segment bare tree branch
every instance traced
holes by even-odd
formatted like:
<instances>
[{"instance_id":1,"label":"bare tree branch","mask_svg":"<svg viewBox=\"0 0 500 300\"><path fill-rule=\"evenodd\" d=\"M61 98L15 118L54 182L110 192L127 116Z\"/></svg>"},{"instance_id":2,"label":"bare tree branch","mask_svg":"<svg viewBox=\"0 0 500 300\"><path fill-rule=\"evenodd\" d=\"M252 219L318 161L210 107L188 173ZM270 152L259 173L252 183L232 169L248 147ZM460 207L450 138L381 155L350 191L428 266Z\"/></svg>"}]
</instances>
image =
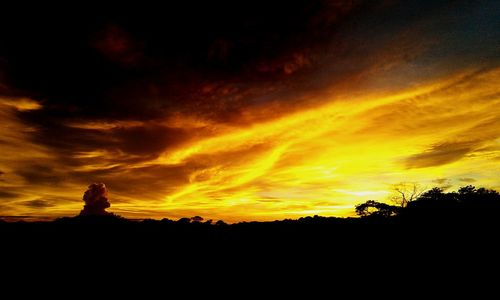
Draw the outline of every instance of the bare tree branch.
<instances>
[{"instance_id":1,"label":"bare tree branch","mask_svg":"<svg viewBox=\"0 0 500 300\"><path fill-rule=\"evenodd\" d=\"M420 184L412 182L403 182L393 186L393 191L396 193L390 198L393 202L402 207L406 207L409 203L418 199L422 194L426 190Z\"/></svg>"}]
</instances>

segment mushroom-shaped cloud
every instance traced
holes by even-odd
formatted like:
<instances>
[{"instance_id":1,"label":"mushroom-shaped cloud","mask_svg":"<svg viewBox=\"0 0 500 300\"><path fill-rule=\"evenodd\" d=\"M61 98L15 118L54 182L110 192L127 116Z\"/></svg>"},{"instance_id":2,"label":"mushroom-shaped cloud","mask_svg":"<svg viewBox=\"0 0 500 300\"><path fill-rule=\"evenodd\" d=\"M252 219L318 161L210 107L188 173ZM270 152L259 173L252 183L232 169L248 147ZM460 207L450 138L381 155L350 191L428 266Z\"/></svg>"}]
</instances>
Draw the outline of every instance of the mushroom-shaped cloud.
<instances>
[{"instance_id":1,"label":"mushroom-shaped cloud","mask_svg":"<svg viewBox=\"0 0 500 300\"><path fill-rule=\"evenodd\" d=\"M107 198L108 194L108 191L104 183L92 183L84 194L83 199L85 203L83 210L81 210L80 215L84 216L107 215L112 214L104 210L110 207L110 204Z\"/></svg>"}]
</instances>

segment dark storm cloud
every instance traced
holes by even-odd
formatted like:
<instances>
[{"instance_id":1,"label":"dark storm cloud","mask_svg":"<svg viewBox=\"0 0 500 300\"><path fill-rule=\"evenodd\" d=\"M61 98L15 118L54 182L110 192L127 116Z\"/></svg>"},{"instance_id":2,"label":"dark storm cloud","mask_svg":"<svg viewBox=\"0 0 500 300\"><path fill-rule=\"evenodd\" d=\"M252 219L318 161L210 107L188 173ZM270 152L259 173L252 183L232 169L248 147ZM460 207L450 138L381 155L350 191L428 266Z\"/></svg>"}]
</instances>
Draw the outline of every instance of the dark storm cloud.
<instances>
[{"instance_id":1,"label":"dark storm cloud","mask_svg":"<svg viewBox=\"0 0 500 300\"><path fill-rule=\"evenodd\" d=\"M54 170L52 166L42 164L34 163L24 166L15 172L19 175L29 184L55 184L59 183L63 180L63 176Z\"/></svg>"},{"instance_id":2,"label":"dark storm cloud","mask_svg":"<svg viewBox=\"0 0 500 300\"><path fill-rule=\"evenodd\" d=\"M406 159L406 164L407 168L422 168L442 165L454 162L459 160L469 153L473 151L478 146L477 143L471 142L448 142L445 143L434 145L429 149L422 153L414 155Z\"/></svg>"},{"instance_id":3,"label":"dark storm cloud","mask_svg":"<svg viewBox=\"0 0 500 300\"><path fill-rule=\"evenodd\" d=\"M159 153L165 151L170 146L179 144L189 138L184 130L159 126L151 126L147 127L141 127L125 129L126 128L120 128L115 130L110 134L117 138L117 147L121 150L125 152L138 155L152 153Z\"/></svg>"},{"instance_id":4,"label":"dark storm cloud","mask_svg":"<svg viewBox=\"0 0 500 300\"><path fill-rule=\"evenodd\" d=\"M114 24L110 24L98 34L95 36L94 47L100 51L104 55L111 60L116 62L125 66L136 66L142 58L141 46L133 40L131 36L120 27Z\"/></svg>"},{"instance_id":5,"label":"dark storm cloud","mask_svg":"<svg viewBox=\"0 0 500 300\"><path fill-rule=\"evenodd\" d=\"M74 153L103 149L141 156L143 160L149 160L167 149L178 146L194 137L210 134L210 130L205 128L186 129L148 123L130 127L100 128L80 128L67 125L75 120L81 123L89 122L142 121L160 120L177 111L185 115L195 115L231 124L255 122L274 114L242 116L247 108L298 97L307 89L289 87L303 81L305 74L311 73L325 59L321 53L330 48L331 40L335 40L340 26L363 13L363 1L316 1L284 2L244 1L240 2L226 1L211 3L192 1L172 3L168 9L160 9L122 6L120 12L101 7L97 10L69 10L64 13L17 10L13 9L0 21L2 72L9 89L38 100L44 106L40 110L21 113L20 117L38 131L33 137L35 143L49 147L67 165L82 164L71 157ZM50 183L58 180L47 171L34 168L17 171L25 180L32 183ZM22 11L23 23L16 20Z\"/></svg>"},{"instance_id":6,"label":"dark storm cloud","mask_svg":"<svg viewBox=\"0 0 500 300\"><path fill-rule=\"evenodd\" d=\"M74 175L83 178L92 178L96 180L101 180L106 181L106 185L112 190L114 195L119 195L128 199L136 197L137 193L154 199L163 198L167 195L174 192L180 187L188 183L190 175L195 171L203 168L203 166L184 164L179 165L163 166L158 165L141 167L134 169L125 169L101 172L97 171L80 173Z\"/></svg>"},{"instance_id":7,"label":"dark storm cloud","mask_svg":"<svg viewBox=\"0 0 500 300\"><path fill-rule=\"evenodd\" d=\"M387 60L388 64L413 55L416 47L410 43L404 47L399 41L403 35L422 34L411 27L439 27L440 23L427 25L426 19L454 6L445 1L348 1L299 1L220 1L208 3L200 1L178 1L169 5L168 9L122 6L119 11L109 10L104 6L97 9L70 10L64 14L23 12L23 22L15 22L7 17L2 30L3 43L0 47L0 55L6 61L4 72L9 85L44 103L43 116L35 121L41 126L49 126L47 120L59 122L61 117L88 119L142 119L161 118L175 110L232 123L240 119L248 107L275 101L292 102L311 90L318 91L336 81L350 77L354 78ZM444 19L455 14L460 6L450 13L440 15ZM7 15L17 17L16 10Z\"/></svg>"},{"instance_id":8,"label":"dark storm cloud","mask_svg":"<svg viewBox=\"0 0 500 300\"><path fill-rule=\"evenodd\" d=\"M56 13L23 12L23 22L6 19L4 25L16 24L15 30L5 30L3 45L0 53L6 58L8 78L11 84L35 96L60 105L76 104L81 113L109 116L109 110L130 115L155 114L155 105L147 106L157 94L166 103L161 103L162 108L167 108L191 92L189 88L202 78L223 79L233 76L259 79L263 76L281 77L295 72L306 64L307 58L302 54L303 50L325 41L334 31L334 26L357 7L355 1L336 2L322 1L267 2L259 1L220 1L213 3L198 1L179 1L164 9L121 6L121 13L100 7L97 14L91 9L78 12ZM121 90L131 91L129 87L141 90L141 96L134 99L112 99L121 95ZM123 101L124 107L115 107L116 101ZM101 110L92 111L94 105L99 105ZM7 14L17 18L17 11Z\"/></svg>"},{"instance_id":9,"label":"dark storm cloud","mask_svg":"<svg viewBox=\"0 0 500 300\"><path fill-rule=\"evenodd\" d=\"M67 157L78 152L85 152L104 149L110 152L119 152L131 155L141 155L143 160L147 160L170 148L178 146L189 140L197 135L183 128L173 128L161 124L138 122L132 122L132 125L128 125L128 121L122 122L110 119L103 126L98 123L86 123L85 119L80 118L81 122L75 122L68 118L60 118L57 122L42 115L35 116L28 119L31 124L38 124L37 134L34 138L37 143L43 144L52 148L55 152ZM132 158L128 158L135 161L141 158L136 157ZM198 130L203 133L203 128ZM113 157L119 160L118 156ZM71 160L66 162L71 164ZM42 111L37 114L43 114Z\"/></svg>"},{"instance_id":10,"label":"dark storm cloud","mask_svg":"<svg viewBox=\"0 0 500 300\"><path fill-rule=\"evenodd\" d=\"M0 190L0 199L14 199L18 197L19 195L18 193L4 190Z\"/></svg>"},{"instance_id":11,"label":"dark storm cloud","mask_svg":"<svg viewBox=\"0 0 500 300\"><path fill-rule=\"evenodd\" d=\"M23 204L28 207L35 208L44 208L53 207L56 205L51 202L52 201L41 199L37 199L35 200L25 201Z\"/></svg>"}]
</instances>

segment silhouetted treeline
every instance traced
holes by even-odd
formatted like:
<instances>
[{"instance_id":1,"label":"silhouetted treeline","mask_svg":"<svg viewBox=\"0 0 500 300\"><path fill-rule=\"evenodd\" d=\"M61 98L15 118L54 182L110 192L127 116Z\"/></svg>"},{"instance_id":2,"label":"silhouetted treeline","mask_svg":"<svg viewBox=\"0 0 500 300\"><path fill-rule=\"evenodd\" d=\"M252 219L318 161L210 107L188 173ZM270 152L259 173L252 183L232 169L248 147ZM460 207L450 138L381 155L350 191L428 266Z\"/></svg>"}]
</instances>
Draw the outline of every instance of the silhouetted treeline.
<instances>
[{"instance_id":1,"label":"silhouetted treeline","mask_svg":"<svg viewBox=\"0 0 500 300\"><path fill-rule=\"evenodd\" d=\"M315 216L311 217L303 217L296 220L285 219L280 221L264 222L243 222L230 225L222 221L205 220L199 216L174 220L169 219L155 220L151 219L139 220L129 220L116 215L63 217L51 222L10 222L0 221L0 232L5 236L20 233L35 233L39 234L59 232L80 233L85 232L96 236L122 233L126 233L131 237L135 234L145 235L157 233L159 239L217 239L227 240L264 239L268 238L272 241L318 237L326 241L334 236L355 237L351 232L358 230L371 231L375 228L387 231L398 230L404 225L408 228L424 228L421 226L431 226L436 229L443 225L450 226L477 225L481 224L498 223L500 210L500 195L497 191L469 186L465 186L454 192L446 192L439 188L433 188L423 193L415 200L402 207L370 200L355 207L355 211L362 218L344 218Z\"/></svg>"},{"instance_id":2,"label":"silhouetted treeline","mask_svg":"<svg viewBox=\"0 0 500 300\"><path fill-rule=\"evenodd\" d=\"M495 222L499 218L500 208L500 194L494 190L483 188L479 188L469 185L470 186L461 187L458 191L446 192L437 187L431 189L421 194L416 200L409 202L404 206L396 206L371 200L355 206L357 214L362 217L379 218L395 218L409 222L417 222L421 221L438 223L449 222L458 222L462 223L475 222Z\"/></svg>"},{"instance_id":3,"label":"silhouetted treeline","mask_svg":"<svg viewBox=\"0 0 500 300\"><path fill-rule=\"evenodd\" d=\"M218 270L223 265L229 274L240 274L252 269L261 277L264 271L271 281L275 273L298 266L316 269L315 274L334 272L341 267L345 270L353 270L353 281L367 273L371 279L385 273L392 278L405 274L425 274L423 278L436 275L436 280L440 278L435 269L451 274L463 274L465 269L498 265L500 249L497 243L500 201L499 194L495 191L468 186L456 192L445 192L439 189L429 190L403 208L372 201L356 206L357 212L364 217L344 218L316 216L269 222L245 222L230 224L220 221L205 220L199 216L174 220L130 220L114 215L65 217L51 222L0 222L1 257L7 258L4 263L35 265L42 265L41 269L53 268L54 264L98 273L109 268L110 264L125 275L129 266L160 268L166 272L181 270L186 278L205 276L199 270ZM308 273L299 273L306 278Z\"/></svg>"}]
</instances>

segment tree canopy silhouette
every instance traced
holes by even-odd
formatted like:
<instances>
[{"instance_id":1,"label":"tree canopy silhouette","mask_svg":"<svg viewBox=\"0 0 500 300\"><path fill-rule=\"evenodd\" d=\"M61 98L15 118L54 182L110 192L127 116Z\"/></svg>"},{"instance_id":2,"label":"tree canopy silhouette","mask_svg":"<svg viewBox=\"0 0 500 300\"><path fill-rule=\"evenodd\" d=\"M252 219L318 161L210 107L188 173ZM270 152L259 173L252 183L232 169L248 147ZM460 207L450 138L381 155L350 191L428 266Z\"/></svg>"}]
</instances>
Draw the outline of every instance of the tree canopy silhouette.
<instances>
[{"instance_id":1,"label":"tree canopy silhouette","mask_svg":"<svg viewBox=\"0 0 500 300\"><path fill-rule=\"evenodd\" d=\"M355 206L356 213L362 217L372 216L389 217L396 215L399 207L394 206L384 203L378 202L373 200L369 200L366 202Z\"/></svg>"},{"instance_id":2,"label":"tree canopy silhouette","mask_svg":"<svg viewBox=\"0 0 500 300\"><path fill-rule=\"evenodd\" d=\"M402 202L399 203L401 207L394 206L372 200L369 200L362 204L356 205L355 210L358 215L362 217L374 216L385 217L399 216L405 218L426 217L435 219L462 218L476 219L479 218L496 218L500 208L500 194L494 190L483 188L478 188L470 185L459 188L459 191L447 192L437 186L424 192L419 192L417 187L412 187L408 191L400 189Z\"/></svg>"}]
</instances>

